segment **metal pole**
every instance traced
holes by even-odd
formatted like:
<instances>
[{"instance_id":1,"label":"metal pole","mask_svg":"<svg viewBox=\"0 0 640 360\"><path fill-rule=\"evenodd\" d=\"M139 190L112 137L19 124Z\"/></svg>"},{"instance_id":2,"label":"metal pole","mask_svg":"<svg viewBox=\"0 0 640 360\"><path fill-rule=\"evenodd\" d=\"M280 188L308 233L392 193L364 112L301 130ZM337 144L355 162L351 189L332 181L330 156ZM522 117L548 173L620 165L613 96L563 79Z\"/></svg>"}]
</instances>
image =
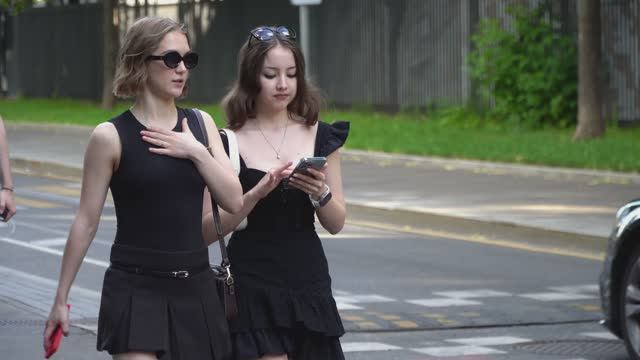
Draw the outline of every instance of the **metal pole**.
<instances>
[{"instance_id":1,"label":"metal pole","mask_svg":"<svg viewBox=\"0 0 640 360\"><path fill-rule=\"evenodd\" d=\"M309 10L307 5L299 6L300 37L300 42L302 51L306 61L306 68L305 75L308 79L310 75L310 64L309 39Z\"/></svg>"}]
</instances>

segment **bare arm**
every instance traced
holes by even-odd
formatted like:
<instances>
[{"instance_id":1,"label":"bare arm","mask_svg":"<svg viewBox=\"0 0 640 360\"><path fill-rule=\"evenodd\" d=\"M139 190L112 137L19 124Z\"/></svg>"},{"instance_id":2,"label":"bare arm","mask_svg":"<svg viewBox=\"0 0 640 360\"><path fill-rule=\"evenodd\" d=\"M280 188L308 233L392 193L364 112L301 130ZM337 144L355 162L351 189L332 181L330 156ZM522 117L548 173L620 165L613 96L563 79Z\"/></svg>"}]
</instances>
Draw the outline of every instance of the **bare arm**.
<instances>
[{"instance_id":1,"label":"bare arm","mask_svg":"<svg viewBox=\"0 0 640 360\"><path fill-rule=\"evenodd\" d=\"M196 165L205 178L208 186L207 187L213 194L213 196L221 207L228 212L232 213L236 213L242 210L243 206L243 191L237 175L225 151L216 125L214 121L208 113L201 111L208 135L208 141L213 157L217 161L211 161L211 155L207 151L198 153L193 160Z\"/></svg>"},{"instance_id":2,"label":"bare arm","mask_svg":"<svg viewBox=\"0 0 640 360\"><path fill-rule=\"evenodd\" d=\"M4 125L2 118L0 116L0 172L2 176L2 187L0 190L0 213L4 213L6 208L6 216L4 221L8 221L16 212L16 206L13 194L13 190L14 186L11 172L9 154L8 142Z\"/></svg>"},{"instance_id":3,"label":"bare arm","mask_svg":"<svg viewBox=\"0 0 640 360\"><path fill-rule=\"evenodd\" d=\"M339 150L336 150L327 157L327 164L321 172L312 168L307 169L311 176L308 176L301 173L295 173L291 181L291 185L303 191L316 199L324 192L327 186L329 186L332 194L331 200L324 206L316 210L317 216L322 226L331 234L336 234L341 231L344 225L346 217L346 206L343 195L340 156Z\"/></svg>"},{"instance_id":4,"label":"bare arm","mask_svg":"<svg viewBox=\"0 0 640 360\"><path fill-rule=\"evenodd\" d=\"M242 220L247 217L259 201L273 190L287 174L292 163L290 162L277 168L271 169L267 172L256 186L243 195L243 206L237 213L231 214L223 210L219 211L223 230L223 236L233 231ZM205 191L203 203L203 236L206 242L210 244L218 240L216 231L214 225L211 204L208 191Z\"/></svg>"},{"instance_id":5,"label":"bare arm","mask_svg":"<svg viewBox=\"0 0 640 360\"><path fill-rule=\"evenodd\" d=\"M96 233L116 160L119 156L120 146L118 137L114 126L109 123L103 123L96 127L89 140L84 159L83 178L79 209L72 224L64 251L56 296L45 328L44 341L45 348L56 325L61 324L64 334L68 334L69 323L66 305L70 288L75 278L88 249Z\"/></svg>"},{"instance_id":6,"label":"bare arm","mask_svg":"<svg viewBox=\"0 0 640 360\"><path fill-rule=\"evenodd\" d=\"M344 199L342 182L341 167L341 160L339 148L327 157L327 167L325 170L326 177L325 182L330 188L332 195L331 200L324 206L316 210L317 216L322 226L331 234L336 234L342 230L346 219L346 204Z\"/></svg>"}]
</instances>

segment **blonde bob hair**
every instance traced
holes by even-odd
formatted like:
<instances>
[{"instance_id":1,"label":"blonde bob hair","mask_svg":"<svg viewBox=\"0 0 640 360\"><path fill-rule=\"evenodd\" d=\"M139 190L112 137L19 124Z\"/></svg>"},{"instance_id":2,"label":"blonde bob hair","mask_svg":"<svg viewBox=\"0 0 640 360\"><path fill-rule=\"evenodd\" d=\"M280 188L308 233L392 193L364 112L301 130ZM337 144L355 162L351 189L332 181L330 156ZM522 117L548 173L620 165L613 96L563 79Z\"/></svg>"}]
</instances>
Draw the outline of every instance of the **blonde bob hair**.
<instances>
[{"instance_id":1,"label":"blonde bob hair","mask_svg":"<svg viewBox=\"0 0 640 360\"><path fill-rule=\"evenodd\" d=\"M135 21L126 33L121 47L118 56L117 66L113 83L113 92L117 97L124 98L128 98L136 96L147 79L147 68L145 65L146 59L155 50L166 34L175 31L183 33L188 38L185 26L171 19L162 17L144 17ZM186 93L186 84L182 96Z\"/></svg>"}]
</instances>

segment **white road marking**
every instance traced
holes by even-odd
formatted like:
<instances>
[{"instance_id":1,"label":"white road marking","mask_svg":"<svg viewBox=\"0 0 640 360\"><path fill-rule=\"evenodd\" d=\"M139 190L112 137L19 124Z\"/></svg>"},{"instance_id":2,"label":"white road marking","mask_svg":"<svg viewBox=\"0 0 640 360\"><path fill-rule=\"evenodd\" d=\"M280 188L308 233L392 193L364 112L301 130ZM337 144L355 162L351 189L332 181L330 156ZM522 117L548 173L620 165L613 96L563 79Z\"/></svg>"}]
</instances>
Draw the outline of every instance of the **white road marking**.
<instances>
[{"instance_id":1,"label":"white road marking","mask_svg":"<svg viewBox=\"0 0 640 360\"><path fill-rule=\"evenodd\" d=\"M470 300L451 298L432 298L430 299L422 299L406 300L407 303L428 307L437 307L460 306L472 306L481 305L484 303Z\"/></svg>"},{"instance_id":2,"label":"white road marking","mask_svg":"<svg viewBox=\"0 0 640 360\"><path fill-rule=\"evenodd\" d=\"M616 336L609 332L583 332L585 333L580 333L580 335L590 337L602 339L611 340L619 340Z\"/></svg>"},{"instance_id":3,"label":"white road marking","mask_svg":"<svg viewBox=\"0 0 640 360\"><path fill-rule=\"evenodd\" d=\"M27 248L54 255L61 256L63 255L63 251L49 248L28 243L10 238L2 237L0 240L7 243ZM109 267L109 262L99 260L88 257L84 257L83 262L105 268Z\"/></svg>"},{"instance_id":4,"label":"white road marking","mask_svg":"<svg viewBox=\"0 0 640 360\"><path fill-rule=\"evenodd\" d=\"M50 239L47 239L30 241L29 243L33 245L48 247L51 246L63 246L67 243L67 238L54 238Z\"/></svg>"},{"instance_id":5,"label":"white road marking","mask_svg":"<svg viewBox=\"0 0 640 360\"><path fill-rule=\"evenodd\" d=\"M361 310L364 308L362 307L348 303L344 303L336 301L337 309L340 310Z\"/></svg>"},{"instance_id":6,"label":"white road marking","mask_svg":"<svg viewBox=\"0 0 640 360\"><path fill-rule=\"evenodd\" d=\"M467 345L463 346L439 347L413 348L411 350L419 353L428 355L433 356L448 357L459 356L478 355L495 354L505 354L505 352L495 349L476 346L470 346Z\"/></svg>"},{"instance_id":7,"label":"white road marking","mask_svg":"<svg viewBox=\"0 0 640 360\"><path fill-rule=\"evenodd\" d=\"M587 285L564 286L561 286L549 287L550 290L561 292L574 293L598 293L599 289L598 285L594 284L589 284Z\"/></svg>"},{"instance_id":8,"label":"white road marking","mask_svg":"<svg viewBox=\"0 0 640 360\"><path fill-rule=\"evenodd\" d=\"M397 300L391 298L379 295L371 294L365 294L361 295L351 295L345 296L337 295L333 297L337 301L345 303L368 303L389 302L393 302Z\"/></svg>"},{"instance_id":9,"label":"white road marking","mask_svg":"<svg viewBox=\"0 0 640 360\"><path fill-rule=\"evenodd\" d=\"M434 295L452 298L461 299L477 298L490 297L505 297L512 296L512 294L507 292L498 291L487 289L477 289L479 290L457 291L453 291L433 292Z\"/></svg>"},{"instance_id":10,"label":"white road marking","mask_svg":"<svg viewBox=\"0 0 640 360\"><path fill-rule=\"evenodd\" d=\"M480 346L510 345L518 343L528 342L532 340L518 337L505 336L501 337L483 337L461 338L446 341L450 342L457 343L465 345Z\"/></svg>"},{"instance_id":11,"label":"white road marking","mask_svg":"<svg viewBox=\"0 0 640 360\"><path fill-rule=\"evenodd\" d=\"M535 300L542 301L554 301L577 300L581 300L592 299L596 297L595 295L590 295L577 293L555 292L546 292L544 293L527 293L518 295L518 296Z\"/></svg>"},{"instance_id":12,"label":"white road marking","mask_svg":"<svg viewBox=\"0 0 640 360\"><path fill-rule=\"evenodd\" d=\"M403 348L396 346L383 343L371 342L345 342L341 344L343 352L356 352L377 351L381 351L398 350Z\"/></svg>"},{"instance_id":13,"label":"white road marking","mask_svg":"<svg viewBox=\"0 0 640 360\"><path fill-rule=\"evenodd\" d=\"M3 280L0 284L0 297L7 298L24 304L34 309L43 317L47 317L54 299L55 293L59 283L56 281L6 267L0 266L0 276ZM69 295L69 302L72 306L70 316L74 320L85 318L97 318L101 293L99 292L77 286L72 286Z\"/></svg>"}]
</instances>

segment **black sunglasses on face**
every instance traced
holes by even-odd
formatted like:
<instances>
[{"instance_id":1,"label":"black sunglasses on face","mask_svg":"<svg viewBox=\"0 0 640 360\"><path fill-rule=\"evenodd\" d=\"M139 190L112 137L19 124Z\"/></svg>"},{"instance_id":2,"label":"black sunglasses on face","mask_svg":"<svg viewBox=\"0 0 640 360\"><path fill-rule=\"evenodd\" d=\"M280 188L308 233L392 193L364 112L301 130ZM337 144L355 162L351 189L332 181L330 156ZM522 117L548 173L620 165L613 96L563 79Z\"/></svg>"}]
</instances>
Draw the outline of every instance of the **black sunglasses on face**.
<instances>
[{"instance_id":1,"label":"black sunglasses on face","mask_svg":"<svg viewBox=\"0 0 640 360\"><path fill-rule=\"evenodd\" d=\"M295 32L283 26L276 27L259 27L254 29L250 31L251 36L256 39L262 41L270 41L273 37L278 36L285 38L294 39L296 38ZM251 41L251 37L249 40Z\"/></svg>"},{"instance_id":2,"label":"black sunglasses on face","mask_svg":"<svg viewBox=\"0 0 640 360\"><path fill-rule=\"evenodd\" d=\"M157 55L149 55L145 60L163 60L164 64L169 68L174 69L179 66L180 62L184 62L185 67L188 69L192 69L196 67L198 63L198 54L194 52L187 53L184 57L180 55L177 51L171 51L161 56Z\"/></svg>"}]
</instances>

